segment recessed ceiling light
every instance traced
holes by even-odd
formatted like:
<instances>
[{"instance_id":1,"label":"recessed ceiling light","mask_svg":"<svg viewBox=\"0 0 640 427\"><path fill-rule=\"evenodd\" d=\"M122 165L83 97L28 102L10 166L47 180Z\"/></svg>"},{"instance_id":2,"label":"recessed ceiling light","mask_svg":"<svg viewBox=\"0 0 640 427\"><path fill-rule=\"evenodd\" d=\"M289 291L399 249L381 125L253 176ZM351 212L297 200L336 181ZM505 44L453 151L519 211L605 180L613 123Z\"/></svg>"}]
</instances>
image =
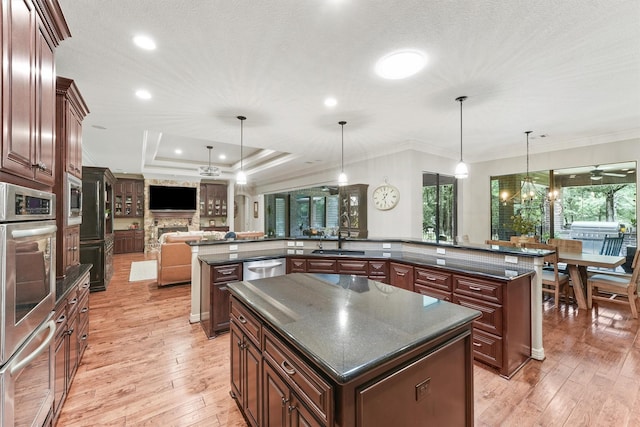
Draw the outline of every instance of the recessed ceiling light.
<instances>
[{"instance_id":1,"label":"recessed ceiling light","mask_svg":"<svg viewBox=\"0 0 640 427\"><path fill-rule=\"evenodd\" d=\"M378 75L386 79L401 79L406 78L417 73L425 66L427 59L425 54L417 50L407 49L390 53L379 59L375 66L375 70Z\"/></svg>"},{"instance_id":2,"label":"recessed ceiling light","mask_svg":"<svg viewBox=\"0 0 640 427\"><path fill-rule=\"evenodd\" d=\"M337 101L336 99L332 97L329 97L324 100L324 105L327 107L333 107L337 105Z\"/></svg>"},{"instance_id":3,"label":"recessed ceiling light","mask_svg":"<svg viewBox=\"0 0 640 427\"><path fill-rule=\"evenodd\" d=\"M134 44L143 49L148 50L154 50L156 49L156 45L154 41L149 37L142 35L138 35L133 38L133 40Z\"/></svg>"},{"instance_id":4,"label":"recessed ceiling light","mask_svg":"<svg viewBox=\"0 0 640 427\"><path fill-rule=\"evenodd\" d=\"M135 93L138 98L146 100L151 99L151 94L149 91L142 89L138 90Z\"/></svg>"},{"instance_id":5,"label":"recessed ceiling light","mask_svg":"<svg viewBox=\"0 0 640 427\"><path fill-rule=\"evenodd\" d=\"M174 153L179 155L182 154L183 151L180 149L178 148L174 150Z\"/></svg>"},{"instance_id":6,"label":"recessed ceiling light","mask_svg":"<svg viewBox=\"0 0 640 427\"><path fill-rule=\"evenodd\" d=\"M225 160L226 159L226 155L225 154L221 154L217 157L221 160Z\"/></svg>"}]
</instances>

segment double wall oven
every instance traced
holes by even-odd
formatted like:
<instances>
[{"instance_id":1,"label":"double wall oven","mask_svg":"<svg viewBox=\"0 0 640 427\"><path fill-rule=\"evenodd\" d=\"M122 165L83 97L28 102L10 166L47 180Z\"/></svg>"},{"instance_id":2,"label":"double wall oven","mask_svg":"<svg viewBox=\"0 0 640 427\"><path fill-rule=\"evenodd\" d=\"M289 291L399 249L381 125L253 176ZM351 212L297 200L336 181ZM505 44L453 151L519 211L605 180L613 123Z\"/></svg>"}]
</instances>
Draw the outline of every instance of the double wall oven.
<instances>
[{"instance_id":1,"label":"double wall oven","mask_svg":"<svg viewBox=\"0 0 640 427\"><path fill-rule=\"evenodd\" d=\"M53 400L54 372L54 359L53 338L55 334L55 324L52 319L55 302L55 240L56 234L55 211L55 195L6 183L0 183L0 349L0 426L29 426L42 425L49 414Z\"/></svg>"}]
</instances>

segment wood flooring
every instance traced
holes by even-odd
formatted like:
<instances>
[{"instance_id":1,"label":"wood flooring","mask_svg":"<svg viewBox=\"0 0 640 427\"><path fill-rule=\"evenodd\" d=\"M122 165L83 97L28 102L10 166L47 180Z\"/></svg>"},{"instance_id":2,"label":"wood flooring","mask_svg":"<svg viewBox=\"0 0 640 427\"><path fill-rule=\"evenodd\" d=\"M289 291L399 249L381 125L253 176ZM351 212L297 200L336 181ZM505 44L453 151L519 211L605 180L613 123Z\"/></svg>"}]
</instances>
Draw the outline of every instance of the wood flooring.
<instances>
[{"instance_id":1,"label":"wood flooring","mask_svg":"<svg viewBox=\"0 0 640 427\"><path fill-rule=\"evenodd\" d=\"M153 259L142 254L114 255L115 273L106 292L90 293L90 328L89 343L57 424L61 427L90 426L246 426L245 422L229 394L229 342L228 333L208 341L199 324L189 324L190 288L188 284L158 288L154 281L128 282L131 261ZM638 324L623 307L602 303L589 311L561 303L559 310L551 299L544 302L544 344L546 357L545 361L531 361L510 380L503 379L492 370L479 363L474 365L475 426L640 426L640 343L638 339Z\"/></svg>"}]
</instances>

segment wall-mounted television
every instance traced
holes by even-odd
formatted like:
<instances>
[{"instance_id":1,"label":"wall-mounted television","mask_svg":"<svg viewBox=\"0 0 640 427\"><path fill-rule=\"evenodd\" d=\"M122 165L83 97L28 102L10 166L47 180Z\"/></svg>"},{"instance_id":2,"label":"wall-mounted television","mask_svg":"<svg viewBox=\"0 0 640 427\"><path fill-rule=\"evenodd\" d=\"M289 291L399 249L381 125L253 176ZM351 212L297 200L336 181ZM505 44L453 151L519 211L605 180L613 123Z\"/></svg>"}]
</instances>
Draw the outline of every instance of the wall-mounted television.
<instances>
[{"instance_id":1,"label":"wall-mounted television","mask_svg":"<svg viewBox=\"0 0 640 427\"><path fill-rule=\"evenodd\" d=\"M157 185L149 185L149 209L153 211L165 211L169 210L180 211L195 211L197 208L197 189L193 187L167 186Z\"/></svg>"}]
</instances>

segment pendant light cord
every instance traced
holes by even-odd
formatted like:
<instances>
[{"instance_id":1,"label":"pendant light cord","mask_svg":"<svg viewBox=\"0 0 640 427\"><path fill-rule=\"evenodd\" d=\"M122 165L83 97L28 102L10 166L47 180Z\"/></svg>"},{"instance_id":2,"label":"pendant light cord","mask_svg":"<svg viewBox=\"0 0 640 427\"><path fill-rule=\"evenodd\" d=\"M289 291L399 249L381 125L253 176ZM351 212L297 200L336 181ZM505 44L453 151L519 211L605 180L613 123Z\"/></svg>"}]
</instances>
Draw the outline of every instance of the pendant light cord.
<instances>
[{"instance_id":1,"label":"pendant light cord","mask_svg":"<svg viewBox=\"0 0 640 427\"><path fill-rule=\"evenodd\" d=\"M344 124L342 124L341 127L341 172L344 172Z\"/></svg>"},{"instance_id":2,"label":"pendant light cord","mask_svg":"<svg viewBox=\"0 0 640 427\"><path fill-rule=\"evenodd\" d=\"M246 118L245 116L237 116L237 117L241 122L241 172L243 172L243 121L247 119Z\"/></svg>"},{"instance_id":3,"label":"pendant light cord","mask_svg":"<svg viewBox=\"0 0 640 427\"><path fill-rule=\"evenodd\" d=\"M462 107L462 105L463 101L467 99L467 96L461 96L455 99L460 102L460 161L462 164L463 160L463 134L462 136L463 128Z\"/></svg>"},{"instance_id":4,"label":"pendant light cord","mask_svg":"<svg viewBox=\"0 0 640 427\"><path fill-rule=\"evenodd\" d=\"M526 137L526 173L527 179L529 176L529 134L533 131L525 131Z\"/></svg>"}]
</instances>

